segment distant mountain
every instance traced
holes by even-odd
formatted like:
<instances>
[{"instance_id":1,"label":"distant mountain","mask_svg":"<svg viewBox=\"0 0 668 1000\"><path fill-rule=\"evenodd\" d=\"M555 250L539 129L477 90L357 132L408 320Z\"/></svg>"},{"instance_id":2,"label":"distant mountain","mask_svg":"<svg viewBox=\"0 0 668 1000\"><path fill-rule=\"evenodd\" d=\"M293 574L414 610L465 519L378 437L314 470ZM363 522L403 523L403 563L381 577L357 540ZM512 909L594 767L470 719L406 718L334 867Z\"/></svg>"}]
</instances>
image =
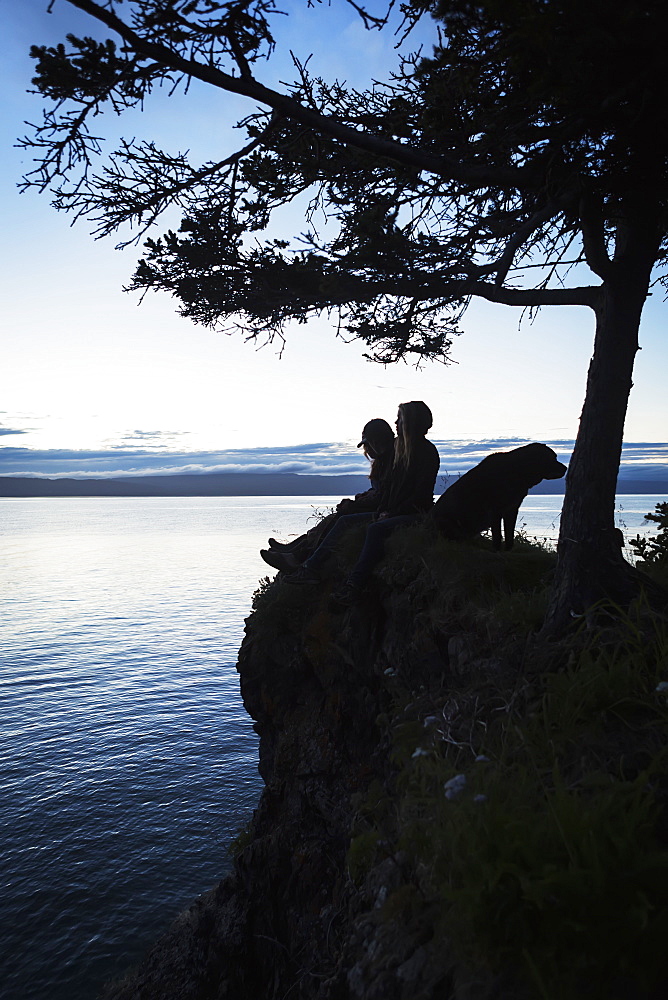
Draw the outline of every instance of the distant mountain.
<instances>
[{"instance_id":1,"label":"distant mountain","mask_svg":"<svg viewBox=\"0 0 668 1000\"><path fill-rule=\"evenodd\" d=\"M169 496L176 497L201 496L352 496L369 488L369 479L361 475L340 475L336 476L258 473L218 473L214 474L122 477L105 479L55 479L24 477L0 477L0 497L128 497ZM621 478L618 483L618 494L664 494L668 499L668 480L634 480ZM564 480L543 482L531 490L531 494L554 495L564 494ZM443 477L439 477L436 489L440 492L457 477L450 477L446 482Z\"/></svg>"},{"instance_id":2,"label":"distant mountain","mask_svg":"<svg viewBox=\"0 0 668 1000\"><path fill-rule=\"evenodd\" d=\"M0 497L90 497L113 496L119 497L176 496L352 496L369 488L369 479L361 475L346 475L334 476L258 473L218 473L214 474L122 477L105 479L56 479L17 477L0 477Z\"/></svg>"},{"instance_id":3,"label":"distant mountain","mask_svg":"<svg viewBox=\"0 0 668 1000\"><path fill-rule=\"evenodd\" d=\"M617 495L632 494L664 494L668 500L668 480L637 480L620 477L617 484ZM563 495L565 491L565 478L560 480L544 481L537 486L530 489L530 495ZM456 477L450 477L446 483L446 487L450 485L455 481ZM439 485L437 480L437 490Z\"/></svg>"},{"instance_id":4,"label":"distant mountain","mask_svg":"<svg viewBox=\"0 0 668 1000\"><path fill-rule=\"evenodd\" d=\"M617 483L617 495L634 494L664 494L668 500L668 480L639 480L620 477ZM559 495L565 492L565 479L558 480L545 481L530 490L530 494L539 495Z\"/></svg>"}]
</instances>

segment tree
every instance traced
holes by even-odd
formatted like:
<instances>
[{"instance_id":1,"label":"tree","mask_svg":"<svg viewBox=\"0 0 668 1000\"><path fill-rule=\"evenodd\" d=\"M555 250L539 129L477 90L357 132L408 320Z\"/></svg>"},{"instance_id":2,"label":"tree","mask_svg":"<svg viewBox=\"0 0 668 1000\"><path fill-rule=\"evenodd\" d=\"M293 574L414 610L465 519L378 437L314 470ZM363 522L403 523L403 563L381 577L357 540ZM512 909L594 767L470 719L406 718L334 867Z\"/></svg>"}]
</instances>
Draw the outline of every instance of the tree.
<instances>
[{"instance_id":1,"label":"tree","mask_svg":"<svg viewBox=\"0 0 668 1000\"><path fill-rule=\"evenodd\" d=\"M296 81L279 91L263 85L253 72L272 45L273 0L128 0L124 21L116 15L121 1L67 0L121 36L122 46L68 36L69 47L35 48L37 89L56 103L27 145L37 150L41 162L26 183L55 188L55 205L93 218L103 235L130 221L143 233L169 204L186 210L180 231L148 240L131 287L171 291L181 300L183 314L213 326L232 318L253 336L281 336L285 321L334 310L342 327L368 344L373 357L385 362L412 355L447 358L452 334L472 296L527 308L564 304L587 306L596 315L595 341L581 421L567 480L550 623L556 628L601 597L627 598L633 583L614 530L614 497L641 313L656 266L666 264L668 139L663 44L668 12L661 0L478 0L409 0L401 5L405 38L422 15L432 15L439 33L431 55L405 54L397 74L363 94L323 80L295 59ZM98 143L87 131L89 118L106 106L118 111L142 103L158 83L194 79L250 98L267 109L245 119L249 142L220 161L196 167L147 141L125 142L97 176L90 168ZM328 224L318 233L313 210L301 244L262 236L275 208L301 196L326 213ZM389 12L378 15L350 0L369 30L387 30Z\"/></svg>"}]
</instances>

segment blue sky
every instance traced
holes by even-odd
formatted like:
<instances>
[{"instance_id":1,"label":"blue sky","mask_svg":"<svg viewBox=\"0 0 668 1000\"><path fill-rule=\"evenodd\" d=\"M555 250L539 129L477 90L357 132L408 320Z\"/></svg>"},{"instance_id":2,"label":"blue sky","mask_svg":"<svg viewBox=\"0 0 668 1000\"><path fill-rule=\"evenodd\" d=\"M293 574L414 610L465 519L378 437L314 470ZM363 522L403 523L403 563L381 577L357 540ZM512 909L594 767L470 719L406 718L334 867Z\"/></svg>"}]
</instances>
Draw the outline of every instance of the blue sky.
<instances>
[{"instance_id":1,"label":"blue sky","mask_svg":"<svg viewBox=\"0 0 668 1000\"><path fill-rule=\"evenodd\" d=\"M40 99L26 94L32 72L29 45L62 41L66 32L100 34L94 22L59 0L49 16L46 0L0 0L5 38L2 85L0 186L5 234L2 246L2 366L0 377L0 475L104 475L175 471L362 471L365 462L355 448L362 425L373 416L393 422L398 402L423 398L434 412L434 434L447 472L463 471L490 451L535 439L555 444L561 459L567 460L577 430L593 337L593 314L577 307L543 309L534 320L514 309L478 302L466 313L450 366L433 363L416 370L404 364L385 368L365 360L361 346L340 340L325 318L290 330L282 357L274 345L258 350L239 334L228 336L198 327L177 315L175 302L164 296L148 296L143 303L120 290L132 273L139 249L114 250L114 240L93 241L86 221L75 224L50 208L48 195L19 194L16 185L30 162L13 144L40 115ZM192 149L194 160L222 156L240 144L232 125L253 108L240 99L194 87L190 96L149 100L145 113L99 124L103 134L152 137L172 150ZM624 471L642 478L668 477L668 399L665 391L668 356L664 304L656 293L646 306L627 422ZM392 38L366 34L346 4L308 8L295 0L285 5L294 12L283 21L283 46L312 59L324 75L364 84L364 78L385 77L392 58ZM302 218L287 214L282 223L295 233L304 228ZM287 64L259 70L264 79L287 74ZM173 214L158 229L179 223Z\"/></svg>"}]
</instances>

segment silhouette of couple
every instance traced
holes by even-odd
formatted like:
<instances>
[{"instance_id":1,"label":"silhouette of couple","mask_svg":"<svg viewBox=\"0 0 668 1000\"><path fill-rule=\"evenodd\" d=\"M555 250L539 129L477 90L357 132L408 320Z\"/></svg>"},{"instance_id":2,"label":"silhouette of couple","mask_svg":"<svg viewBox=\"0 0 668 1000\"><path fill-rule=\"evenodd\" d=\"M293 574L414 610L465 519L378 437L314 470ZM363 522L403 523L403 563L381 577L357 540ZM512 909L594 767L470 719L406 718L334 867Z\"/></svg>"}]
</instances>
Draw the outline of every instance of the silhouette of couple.
<instances>
[{"instance_id":1,"label":"silhouette of couple","mask_svg":"<svg viewBox=\"0 0 668 1000\"><path fill-rule=\"evenodd\" d=\"M333 603L348 607L358 600L374 568L382 557L387 537L398 527L411 524L432 507L435 482L440 462L436 447L424 437L433 423L430 408L423 401L412 401L399 405L396 423L397 438L386 420L375 418L365 425L359 445L370 462L370 489L352 499L342 500L334 511L308 532L287 545L269 538L269 549L261 550L263 561L285 573L284 582L291 585L315 585L320 582L325 564L336 548L343 534L353 526L366 525L365 539L358 560L343 585L332 597Z\"/></svg>"}]
</instances>

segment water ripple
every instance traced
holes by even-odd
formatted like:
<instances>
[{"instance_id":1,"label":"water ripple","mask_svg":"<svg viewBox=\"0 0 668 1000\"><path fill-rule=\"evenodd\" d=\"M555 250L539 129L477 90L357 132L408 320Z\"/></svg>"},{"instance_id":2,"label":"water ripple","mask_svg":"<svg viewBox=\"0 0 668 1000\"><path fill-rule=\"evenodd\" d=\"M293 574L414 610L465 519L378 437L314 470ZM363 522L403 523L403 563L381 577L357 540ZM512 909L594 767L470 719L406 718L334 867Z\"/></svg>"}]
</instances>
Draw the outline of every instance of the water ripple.
<instances>
[{"instance_id":1,"label":"water ripple","mask_svg":"<svg viewBox=\"0 0 668 1000\"><path fill-rule=\"evenodd\" d=\"M225 847L254 806L260 784L256 768L257 739L239 698L235 661L252 592L265 572L256 552L267 536L300 528L310 510L303 500L270 511L266 502L205 498L201 500L131 500L1 501L3 546L0 611L0 758L2 762L1 863L5 890L0 938L4 960L1 994L12 1000L90 1000L106 979L123 971L182 907L224 875L228 864Z\"/></svg>"}]
</instances>

